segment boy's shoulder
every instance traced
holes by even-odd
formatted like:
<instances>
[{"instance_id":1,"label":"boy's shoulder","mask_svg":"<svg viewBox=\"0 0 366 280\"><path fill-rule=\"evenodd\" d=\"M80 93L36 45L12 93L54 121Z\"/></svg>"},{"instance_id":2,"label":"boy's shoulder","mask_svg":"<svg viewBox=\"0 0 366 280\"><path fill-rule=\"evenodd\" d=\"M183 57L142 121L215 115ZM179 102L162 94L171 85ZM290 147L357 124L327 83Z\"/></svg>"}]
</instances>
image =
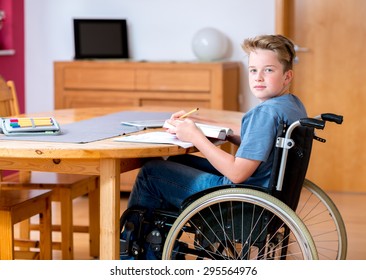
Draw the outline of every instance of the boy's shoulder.
<instances>
[{"instance_id":1,"label":"boy's shoulder","mask_svg":"<svg viewBox=\"0 0 366 280\"><path fill-rule=\"evenodd\" d=\"M288 94L285 94L271 98L267 100L264 102L263 103L273 104L280 103L289 102L293 102L299 100L298 97L291 93L286 93Z\"/></svg>"},{"instance_id":2,"label":"boy's shoulder","mask_svg":"<svg viewBox=\"0 0 366 280\"><path fill-rule=\"evenodd\" d=\"M290 104L298 104L302 103L298 97L292 94L285 94L280 96L271 98L263 102L262 102L255 107L258 107L259 109L268 108L276 108L280 107L287 106Z\"/></svg>"},{"instance_id":3,"label":"boy's shoulder","mask_svg":"<svg viewBox=\"0 0 366 280\"><path fill-rule=\"evenodd\" d=\"M294 95L290 94L285 94L285 95L274 97L260 103L252 109L261 110L268 108L282 106L286 104L294 102L296 98Z\"/></svg>"},{"instance_id":4,"label":"boy's shoulder","mask_svg":"<svg viewBox=\"0 0 366 280\"><path fill-rule=\"evenodd\" d=\"M301 113L306 112L305 108L299 98L292 94L287 94L272 98L260 103L249 111L247 115L255 115L280 116L289 115L293 113L293 111L297 111Z\"/></svg>"}]
</instances>

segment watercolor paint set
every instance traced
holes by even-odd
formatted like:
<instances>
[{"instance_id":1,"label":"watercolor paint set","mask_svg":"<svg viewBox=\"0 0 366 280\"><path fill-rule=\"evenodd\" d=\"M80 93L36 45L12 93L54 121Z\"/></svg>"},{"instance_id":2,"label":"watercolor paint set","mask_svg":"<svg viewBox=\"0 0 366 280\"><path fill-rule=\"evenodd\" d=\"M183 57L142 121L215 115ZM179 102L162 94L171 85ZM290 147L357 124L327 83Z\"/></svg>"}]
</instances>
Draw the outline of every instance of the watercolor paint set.
<instances>
[{"instance_id":1,"label":"watercolor paint set","mask_svg":"<svg viewBox=\"0 0 366 280\"><path fill-rule=\"evenodd\" d=\"M61 132L60 127L57 121L52 117L37 117L23 118L10 117L8 118L1 118L1 126L2 132L6 135L56 135Z\"/></svg>"}]
</instances>

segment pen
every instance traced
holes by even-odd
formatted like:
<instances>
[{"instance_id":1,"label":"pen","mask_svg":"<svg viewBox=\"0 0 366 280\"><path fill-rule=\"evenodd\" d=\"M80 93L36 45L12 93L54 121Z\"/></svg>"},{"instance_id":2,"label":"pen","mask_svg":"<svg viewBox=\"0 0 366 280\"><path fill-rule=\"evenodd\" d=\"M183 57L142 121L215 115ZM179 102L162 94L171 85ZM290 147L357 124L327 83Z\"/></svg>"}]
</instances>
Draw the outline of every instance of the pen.
<instances>
[{"instance_id":1,"label":"pen","mask_svg":"<svg viewBox=\"0 0 366 280\"><path fill-rule=\"evenodd\" d=\"M196 108L179 117L179 119L181 119L185 118L195 112L199 110L199 108Z\"/></svg>"}]
</instances>

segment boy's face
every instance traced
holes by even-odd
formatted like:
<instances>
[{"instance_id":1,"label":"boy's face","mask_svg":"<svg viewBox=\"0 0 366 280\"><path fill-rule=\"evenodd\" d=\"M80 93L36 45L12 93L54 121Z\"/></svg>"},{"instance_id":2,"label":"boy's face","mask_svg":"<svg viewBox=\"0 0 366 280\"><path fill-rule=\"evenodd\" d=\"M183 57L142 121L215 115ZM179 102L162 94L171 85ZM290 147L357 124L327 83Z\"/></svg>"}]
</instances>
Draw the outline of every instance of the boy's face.
<instances>
[{"instance_id":1,"label":"boy's face","mask_svg":"<svg viewBox=\"0 0 366 280\"><path fill-rule=\"evenodd\" d=\"M289 85L291 81L293 73L291 69L283 74L283 65L278 61L277 55L274 51L258 49L255 51L250 53L249 58L249 83L252 93L262 102L273 97L279 96L289 92Z\"/></svg>"}]
</instances>

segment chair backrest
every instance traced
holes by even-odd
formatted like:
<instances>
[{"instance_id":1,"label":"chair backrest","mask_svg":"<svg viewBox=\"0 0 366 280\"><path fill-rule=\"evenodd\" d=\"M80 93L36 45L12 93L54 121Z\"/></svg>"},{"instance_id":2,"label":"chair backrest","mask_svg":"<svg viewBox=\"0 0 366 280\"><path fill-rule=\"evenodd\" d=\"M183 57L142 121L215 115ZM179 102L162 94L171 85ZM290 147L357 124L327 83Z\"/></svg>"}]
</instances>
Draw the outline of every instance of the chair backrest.
<instances>
[{"instance_id":1,"label":"chair backrest","mask_svg":"<svg viewBox=\"0 0 366 280\"><path fill-rule=\"evenodd\" d=\"M19 115L19 106L15 88L13 81L8 81L7 83L1 75L0 77L0 117L6 117Z\"/></svg>"},{"instance_id":2,"label":"chair backrest","mask_svg":"<svg viewBox=\"0 0 366 280\"><path fill-rule=\"evenodd\" d=\"M4 78L0 75L0 118L3 117L7 117L19 115L19 109L18 100L16 95L15 86L13 82L14 81L10 81L6 82ZM0 183L3 179L3 173L1 169L0 172Z\"/></svg>"},{"instance_id":3,"label":"chair backrest","mask_svg":"<svg viewBox=\"0 0 366 280\"><path fill-rule=\"evenodd\" d=\"M295 144L288 152L283 183L281 192L274 189L276 188L283 148L275 148L274 162L270 182L270 187L274 195L295 211L299 201L303 183L305 179L307 170L309 164L314 136L314 127L297 126L291 134L291 138ZM280 133L284 133L286 128L279 128Z\"/></svg>"}]
</instances>

